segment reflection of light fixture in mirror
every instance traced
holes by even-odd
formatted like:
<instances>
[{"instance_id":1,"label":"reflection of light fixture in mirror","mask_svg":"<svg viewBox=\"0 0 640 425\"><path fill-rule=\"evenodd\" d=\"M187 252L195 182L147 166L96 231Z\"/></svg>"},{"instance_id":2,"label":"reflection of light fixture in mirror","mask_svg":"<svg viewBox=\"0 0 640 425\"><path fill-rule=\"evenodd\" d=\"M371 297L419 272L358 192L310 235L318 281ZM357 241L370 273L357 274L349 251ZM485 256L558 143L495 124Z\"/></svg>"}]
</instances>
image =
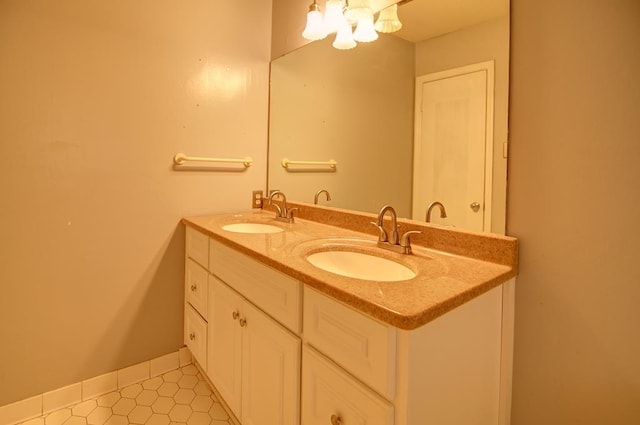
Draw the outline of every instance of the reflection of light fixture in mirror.
<instances>
[{"instance_id":1,"label":"reflection of light fixture in mirror","mask_svg":"<svg viewBox=\"0 0 640 425\"><path fill-rule=\"evenodd\" d=\"M402 28L402 24L398 18L397 11L398 7L397 4L394 4L380 11L378 18L375 24L375 30L382 33L391 33L397 31Z\"/></svg>"},{"instance_id":2,"label":"reflection of light fixture in mirror","mask_svg":"<svg viewBox=\"0 0 640 425\"><path fill-rule=\"evenodd\" d=\"M345 20L341 27L338 29L336 37L332 45L335 48L341 50L347 50L356 47L356 43L353 37L352 30L351 26Z\"/></svg>"},{"instance_id":3,"label":"reflection of light fixture in mirror","mask_svg":"<svg viewBox=\"0 0 640 425\"><path fill-rule=\"evenodd\" d=\"M368 7L358 21L355 31L353 33L353 37L355 41L362 42L370 42L374 41L379 37L374 27L373 12Z\"/></svg>"},{"instance_id":4,"label":"reflection of light fixture in mirror","mask_svg":"<svg viewBox=\"0 0 640 425\"><path fill-rule=\"evenodd\" d=\"M363 19L367 18L372 12L372 11L369 5L369 0L348 0L346 9L345 7L344 15L347 21L352 25L356 25Z\"/></svg>"},{"instance_id":5,"label":"reflection of light fixture in mirror","mask_svg":"<svg viewBox=\"0 0 640 425\"><path fill-rule=\"evenodd\" d=\"M342 50L354 48L358 42L371 42L379 38L377 31L384 33L390 33L399 30L402 26L397 14L397 4L393 4L384 9L380 13L377 21L374 26L374 12L370 6L369 0L327 0L324 18L321 12L317 0L313 0L307 15L307 24L302 34L304 38L312 41L323 39L329 34L336 32L336 38L332 45L336 48ZM355 31L351 30L355 24Z\"/></svg>"},{"instance_id":6,"label":"reflection of light fixture in mirror","mask_svg":"<svg viewBox=\"0 0 640 425\"><path fill-rule=\"evenodd\" d=\"M327 33L325 28L324 21L320 8L316 1L314 0L312 4L309 7L309 11L307 15L307 19L306 26L302 34L302 36L306 39L313 41L322 39L326 37Z\"/></svg>"},{"instance_id":7,"label":"reflection of light fixture in mirror","mask_svg":"<svg viewBox=\"0 0 640 425\"><path fill-rule=\"evenodd\" d=\"M324 23L327 34L336 33L341 26L345 23L345 18L343 14L343 9L345 6L345 0L327 0L325 6L326 9L324 19Z\"/></svg>"}]
</instances>

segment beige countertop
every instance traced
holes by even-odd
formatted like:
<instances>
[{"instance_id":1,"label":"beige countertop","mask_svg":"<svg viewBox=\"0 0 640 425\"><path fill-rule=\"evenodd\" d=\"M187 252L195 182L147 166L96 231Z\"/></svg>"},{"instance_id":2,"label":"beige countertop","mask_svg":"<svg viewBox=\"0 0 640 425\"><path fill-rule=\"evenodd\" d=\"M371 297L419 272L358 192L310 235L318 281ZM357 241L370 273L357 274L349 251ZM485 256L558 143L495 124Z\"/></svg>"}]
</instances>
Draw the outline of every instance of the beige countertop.
<instances>
[{"instance_id":1,"label":"beige countertop","mask_svg":"<svg viewBox=\"0 0 640 425\"><path fill-rule=\"evenodd\" d=\"M399 254L376 247L377 231L370 223L376 216L296 203L300 208L299 216L293 224L276 221L274 212L259 210L249 212L209 215L184 218L183 223L200 231L212 238L286 274L360 311L399 328L409 330L419 327L517 275L517 240L513 238L444 228L408 220L400 220L401 232L420 229L423 233L413 238L413 255ZM324 271L310 264L305 258L308 253L344 244L347 237L350 250L357 249L397 261L411 268L417 275L412 279L393 282L381 282L351 278ZM283 228L283 232L268 234L247 234L230 232L222 229L223 225L244 222L266 223ZM323 220L338 223L340 227L324 224Z\"/></svg>"}]
</instances>

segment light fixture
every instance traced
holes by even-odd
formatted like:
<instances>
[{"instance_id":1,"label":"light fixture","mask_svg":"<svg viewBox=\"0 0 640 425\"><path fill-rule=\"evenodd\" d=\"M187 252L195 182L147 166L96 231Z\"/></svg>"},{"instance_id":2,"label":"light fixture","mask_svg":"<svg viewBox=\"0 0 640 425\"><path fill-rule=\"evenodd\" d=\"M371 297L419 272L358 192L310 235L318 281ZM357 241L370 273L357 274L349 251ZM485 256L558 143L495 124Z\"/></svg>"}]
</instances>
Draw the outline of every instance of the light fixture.
<instances>
[{"instance_id":1,"label":"light fixture","mask_svg":"<svg viewBox=\"0 0 640 425\"><path fill-rule=\"evenodd\" d=\"M355 30L353 33L353 37L355 41L360 42L370 42L374 41L378 39L378 35L375 29L374 24L373 14L372 10L367 8L362 14L359 19Z\"/></svg>"},{"instance_id":2,"label":"light fixture","mask_svg":"<svg viewBox=\"0 0 640 425\"><path fill-rule=\"evenodd\" d=\"M306 39L314 41L325 38L328 34L336 33L336 37L332 45L337 49L344 50L354 48L358 42L371 42L378 39L378 32L389 33L399 30L402 26L397 14L397 3L389 6L380 12L376 23L374 25L374 12L370 6L369 0L326 0L324 17L317 2L317 0L312 0L307 17L307 23L302 35ZM355 32L351 29L355 25Z\"/></svg>"},{"instance_id":3,"label":"light fixture","mask_svg":"<svg viewBox=\"0 0 640 425\"><path fill-rule=\"evenodd\" d=\"M402 28L402 24L399 19L397 13L398 8L397 4L393 4L380 11L378 18L375 24L375 30L381 33L391 33L397 31Z\"/></svg>"},{"instance_id":4,"label":"light fixture","mask_svg":"<svg viewBox=\"0 0 640 425\"><path fill-rule=\"evenodd\" d=\"M339 29L345 22L345 18L343 12L345 5L345 0L327 0L325 5L325 9L324 21L325 29L328 34L336 33Z\"/></svg>"},{"instance_id":5,"label":"light fixture","mask_svg":"<svg viewBox=\"0 0 640 425\"><path fill-rule=\"evenodd\" d=\"M305 28L302 34L303 38L313 41L323 39L328 35L325 28L323 16L320 10L320 8L316 1L314 0L312 4L309 7L309 11L307 15L307 20Z\"/></svg>"},{"instance_id":6,"label":"light fixture","mask_svg":"<svg viewBox=\"0 0 640 425\"><path fill-rule=\"evenodd\" d=\"M357 44L353 38L352 29L351 25L348 24L346 19L338 30L336 37L332 45L335 48L341 50L346 50L354 48Z\"/></svg>"}]
</instances>

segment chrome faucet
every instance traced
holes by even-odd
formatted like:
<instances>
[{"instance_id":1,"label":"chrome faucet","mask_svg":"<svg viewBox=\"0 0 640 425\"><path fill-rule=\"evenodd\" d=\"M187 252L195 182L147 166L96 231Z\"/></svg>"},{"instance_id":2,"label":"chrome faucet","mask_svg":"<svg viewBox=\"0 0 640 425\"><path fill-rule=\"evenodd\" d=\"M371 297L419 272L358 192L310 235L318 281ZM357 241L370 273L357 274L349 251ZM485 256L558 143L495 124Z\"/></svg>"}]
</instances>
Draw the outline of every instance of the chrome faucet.
<instances>
[{"instance_id":1,"label":"chrome faucet","mask_svg":"<svg viewBox=\"0 0 640 425\"><path fill-rule=\"evenodd\" d=\"M275 190L269 195L268 202L269 206L273 205L276 210L276 220L290 223L294 223L294 216L293 214L295 210L298 210L298 208L290 208L287 206L287 202L285 194L279 190ZM276 204L272 202L276 196L282 197L282 206Z\"/></svg>"},{"instance_id":2,"label":"chrome faucet","mask_svg":"<svg viewBox=\"0 0 640 425\"><path fill-rule=\"evenodd\" d=\"M411 254L410 235L422 233L418 231L406 231L400 238L398 232L397 215L394 209L391 206L387 205L381 209L376 222L372 222L372 224L376 225L379 231L378 247L390 250L404 254ZM392 227L390 235L384 228L384 217L388 212L391 216L391 223Z\"/></svg>"},{"instance_id":3,"label":"chrome faucet","mask_svg":"<svg viewBox=\"0 0 640 425\"><path fill-rule=\"evenodd\" d=\"M331 201L331 198L329 192L325 189L320 189L315 195L314 200L314 204L318 204L318 199L321 194L324 193L326 194L326 199L327 201Z\"/></svg>"},{"instance_id":4,"label":"chrome faucet","mask_svg":"<svg viewBox=\"0 0 640 425\"><path fill-rule=\"evenodd\" d=\"M429 204L429 205L426 212L426 215L425 219L427 223L430 223L431 217L431 213L434 208L437 207L440 209L440 218L447 218L447 216L446 211L444 205L440 202L436 201Z\"/></svg>"}]
</instances>

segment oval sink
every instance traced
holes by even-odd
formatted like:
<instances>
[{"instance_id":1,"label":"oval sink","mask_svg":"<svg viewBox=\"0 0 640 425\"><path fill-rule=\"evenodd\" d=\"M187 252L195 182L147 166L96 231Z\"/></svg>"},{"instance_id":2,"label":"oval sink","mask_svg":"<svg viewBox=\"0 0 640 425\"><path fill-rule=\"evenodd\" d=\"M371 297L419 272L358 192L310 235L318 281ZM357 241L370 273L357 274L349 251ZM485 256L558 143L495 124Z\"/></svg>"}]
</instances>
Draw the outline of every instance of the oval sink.
<instances>
[{"instance_id":1,"label":"oval sink","mask_svg":"<svg viewBox=\"0 0 640 425\"><path fill-rule=\"evenodd\" d=\"M260 234L276 233L284 231L280 227L267 224L257 223L236 223L223 226L222 229L228 231L237 233Z\"/></svg>"},{"instance_id":2,"label":"oval sink","mask_svg":"<svg viewBox=\"0 0 640 425\"><path fill-rule=\"evenodd\" d=\"M322 251L311 254L306 257L307 261L316 267L329 272L348 277L366 280L391 282L412 279L417 275L411 269L397 262L384 258L359 252L334 250L332 251Z\"/></svg>"}]
</instances>

